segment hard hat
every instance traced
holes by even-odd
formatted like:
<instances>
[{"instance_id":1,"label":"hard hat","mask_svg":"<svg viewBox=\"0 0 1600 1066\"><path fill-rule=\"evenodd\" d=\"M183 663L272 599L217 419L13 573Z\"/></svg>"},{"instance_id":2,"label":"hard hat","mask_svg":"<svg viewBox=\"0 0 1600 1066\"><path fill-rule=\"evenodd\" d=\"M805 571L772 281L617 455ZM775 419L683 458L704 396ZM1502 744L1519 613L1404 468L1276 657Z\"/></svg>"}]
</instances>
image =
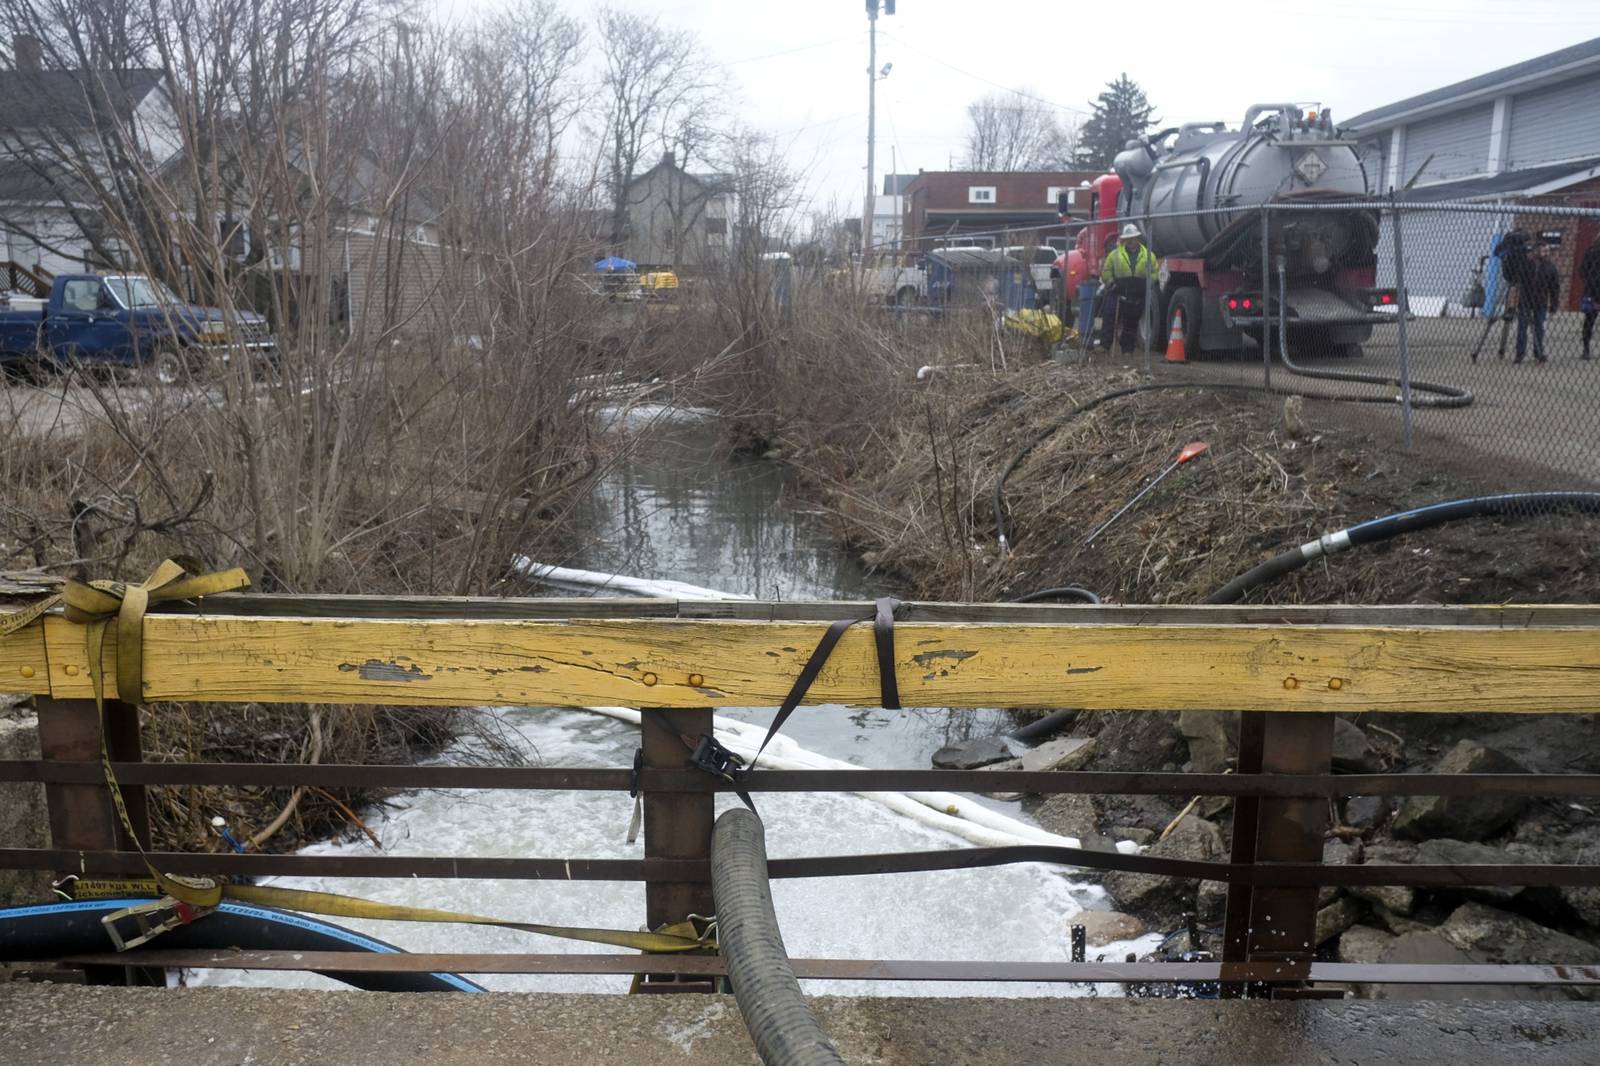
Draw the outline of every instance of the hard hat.
<instances>
[{"instance_id":1,"label":"hard hat","mask_svg":"<svg viewBox=\"0 0 1600 1066\"><path fill-rule=\"evenodd\" d=\"M1142 237L1141 229L1135 224L1129 223L1123 227L1120 236L1121 239L1137 238Z\"/></svg>"}]
</instances>

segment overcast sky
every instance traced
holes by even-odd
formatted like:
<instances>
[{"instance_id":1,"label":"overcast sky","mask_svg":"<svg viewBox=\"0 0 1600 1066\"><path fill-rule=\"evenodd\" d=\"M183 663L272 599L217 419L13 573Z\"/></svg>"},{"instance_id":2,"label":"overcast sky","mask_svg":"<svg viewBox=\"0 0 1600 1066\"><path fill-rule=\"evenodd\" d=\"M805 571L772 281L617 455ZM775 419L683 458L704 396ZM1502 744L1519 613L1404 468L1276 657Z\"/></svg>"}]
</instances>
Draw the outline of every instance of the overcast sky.
<instances>
[{"instance_id":1,"label":"overcast sky","mask_svg":"<svg viewBox=\"0 0 1600 1066\"><path fill-rule=\"evenodd\" d=\"M897 15L878 20L878 64L893 63L892 73L878 85L877 172L883 174L894 157L901 172L948 169L960 163L966 104L987 92L1027 86L1069 115L1083 116L1104 83L1124 71L1146 90L1163 124L1222 119L1236 125L1249 103L1268 101L1317 102L1333 109L1335 120L1600 35L1600 0L1331 0L1302 4L1237 0L1214 4L1167 0L1104 4L1002 0L899 0ZM627 10L656 14L665 23L694 30L737 82L738 112L746 122L778 134L817 202L834 200L855 214L865 191L867 23L863 0L621 0ZM573 12L599 5L588 0L565 0ZM1091 13L1101 13L1101 29L1090 25Z\"/></svg>"}]
</instances>

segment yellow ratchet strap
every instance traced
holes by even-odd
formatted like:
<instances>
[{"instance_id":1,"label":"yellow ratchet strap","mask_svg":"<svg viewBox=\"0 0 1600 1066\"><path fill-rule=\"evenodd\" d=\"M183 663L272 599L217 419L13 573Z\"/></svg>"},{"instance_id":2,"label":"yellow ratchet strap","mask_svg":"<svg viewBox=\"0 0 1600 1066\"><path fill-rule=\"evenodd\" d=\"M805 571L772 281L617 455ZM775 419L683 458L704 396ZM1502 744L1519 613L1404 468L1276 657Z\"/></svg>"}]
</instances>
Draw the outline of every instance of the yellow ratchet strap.
<instances>
[{"instance_id":1,"label":"yellow ratchet strap","mask_svg":"<svg viewBox=\"0 0 1600 1066\"><path fill-rule=\"evenodd\" d=\"M111 764L106 738L104 679L104 639L107 626L115 622L117 636L116 659L117 698L134 706L143 703L142 651L143 619L149 604L182 600L249 587L249 579L241 567L210 574L191 575L188 567L200 568L191 560L177 561L170 559L161 563L146 581L141 583L68 581L62 596L65 618L85 627L88 663L101 730L101 762L108 789L123 830L134 845L163 894L186 906L177 910L184 923L214 908L221 899L221 881L163 873L151 864L133 826Z\"/></svg>"},{"instance_id":2,"label":"yellow ratchet strap","mask_svg":"<svg viewBox=\"0 0 1600 1066\"><path fill-rule=\"evenodd\" d=\"M383 903L345 895L268 886L221 884L220 898L316 915L378 920L481 925L656 953L716 950L715 920L687 921L666 926L654 932L559 926L507 920L461 912ZM140 921L141 938L124 940L113 930L113 940L133 947L178 924L183 924L181 909L164 899L122 910L106 917L108 924L131 915ZM103 880L80 878L74 882L74 899L118 898L130 895L163 895L162 887L154 880ZM173 915L157 925L148 925L146 918L171 911Z\"/></svg>"},{"instance_id":3,"label":"yellow ratchet strap","mask_svg":"<svg viewBox=\"0 0 1600 1066\"><path fill-rule=\"evenodd\" d=\"M458 912L387 904L344 895L264 886L230 884L219 879L162 873L150 862L134 830L109 758L104 717L104 637L107 626L116 623L117 698L132 705L143 703L142 621L149 604L190 599L249 586L249 578L241 568L197 576L188 572L193 560L166 560L142 583L69 581L60 597L66 619L85 626L89 666L101 728L101 763L121 826L138 850L150 875L149 894L165 897L106 915L102 921L118 950L139 946L166 931L209 914L224 898L326 916L401 921L484 925L655 953L715 949L714 922L698 931L691 921L656 932L631 931L525 923ZM117 923L132 916L139 935L124 938ZM29 605L34 620L56 601L54 597L43 606ZM77 898L84 898L90 882L79 881Z\"/></svg>"}]
</instances>

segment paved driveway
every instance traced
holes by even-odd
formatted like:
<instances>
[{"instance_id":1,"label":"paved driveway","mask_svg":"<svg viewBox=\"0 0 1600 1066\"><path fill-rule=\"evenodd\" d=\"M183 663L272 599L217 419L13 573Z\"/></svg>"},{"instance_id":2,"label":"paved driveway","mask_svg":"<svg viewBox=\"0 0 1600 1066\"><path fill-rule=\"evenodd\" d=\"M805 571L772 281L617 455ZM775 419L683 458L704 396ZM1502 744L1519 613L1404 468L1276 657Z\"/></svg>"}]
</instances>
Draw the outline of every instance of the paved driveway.
<instances>
[{"instance_id":1,"label":"paved driveway","mask_svg":"<svg viewBox=\"0 0 1600 1066\"><path fill-rule=\"evenodd\" d=\"M1578 314L1553 315L1547 330L1549 363L1513 363L1515 332L1512 328L1505 359L1497 358L1500 325L1496 323L1476 364L1469 357L1485 331L1480 319L1416 319L1407 324L1412 380L1437 382L1470 390L1476 401L1467 409L1416 409L1413 426L1418 446L1476 464L1493 479L1495 465L1505 465L1506 488L1590 488L1600 484L1600 361L1579 361ZM1303 366L1383 375L1398 380L1400 360L1396 328L1379 326L1362 359L1333 359L1302 351L1295 358ZM1158 371L1164 379L1179 377L1259 383L1263 377L1259 356L1252 353L1231 359L1203 358L1181 365L1161 365ZM1400 443L1401 409L1395 405L1329 405L1335 417ZM1398 388L1294 377L1275 361L1272 382L1279 388L1300 387L1319 393L1397 397Z\"/></svg>"}]
</instances>

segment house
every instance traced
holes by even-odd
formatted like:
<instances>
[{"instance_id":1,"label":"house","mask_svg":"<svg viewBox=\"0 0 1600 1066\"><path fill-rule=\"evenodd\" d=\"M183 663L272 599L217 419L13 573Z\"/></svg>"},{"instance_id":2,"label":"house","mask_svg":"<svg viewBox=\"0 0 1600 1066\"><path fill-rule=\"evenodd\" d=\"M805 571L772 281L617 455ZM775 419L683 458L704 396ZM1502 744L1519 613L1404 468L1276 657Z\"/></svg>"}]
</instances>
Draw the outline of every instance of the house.
<instances>
[{"instance_id":1,"label":"house","mask_svg":"<svg viewBox=\"0 0 1600 1066\"><path fill-rule=\"evenodd\" d=\"M904 238L905 189L916 176L909 174L885 174L883 178L883 192L875 195L871 231L871 248L889 252L898 251Z\"/></svg>"},{"instance_id":2,"label":"house","mask_svg":"<svg viewBox=\"0 0 1600 1066\"><path fill-rule=\"evenodd\" d=\"M21 268L49 274L128 265L129 251L102 212L107 197L98 191L112 182L113 153L132 153L153 169L166 163L179 149L176 119L161 71L153 69L103 70L44 69L40 41L21 33L14 38L13 66L0 71L0 257ZM111 128L126 134L109 146L101 134Z\"/></svg>"},{"instance_id":3,"label":"house","mask_svg":"<svg viewBox=\"0 0 1600 1066\"><path fill-rule=\"evenodd\" d=\"M629 181L624 194L626 218L622 234L622 256L644 266L689 270L703 269L725 257L735 214L730 179L714 173L690 173L677 165L673 151L668 150L656 165Z\"/></svg>"},{"instance_id":4,"label":"house","mask_svg":"<svg viewBox=\"0 0 1600 1066\"><path fill-rule=\"evenodd\" d=\"M1065 228L1059 228L1058 199L1063 193L1072 198L1083 184L1100 175L1086 171L1050 171L1004 172L962 171L930 172L920 172L903 187L905 239L926 251L939 244L964 244L990 248L1023 243L1053 243L1065 247ZM1080 209L1075 201L1071 204L1075 213ZM1086 215L1087 202L1080 208Z\"/></svg>"},{"instance_id":5,"label":"house","mask_svg":"<svg viewBox=\"0 0 1600 1066\"><path fill-rule=\"evenodd\" d=\"M1483 203L1600 206L1600 37L1367 111L1342 125L1368 147L1370 185L1410 202L1473 201ZM1600 235L1593 219L1518 217L1513 208L1504 214L1462 215L1421 214L1408 216L1403 236L1408 287L1413 295L1458 300L1479 257L1489 253L1498 234L1515 225L1558 245L1554 259L1566 283L1565 305L1576 310L1581 293L1572 281L1574 260ZM1392 232L1386 224L1379 252L1380 271L1392 272ZM1380 283L1393 284L1393 278L1380 275Z\"/></svg>"}]
</instances>

